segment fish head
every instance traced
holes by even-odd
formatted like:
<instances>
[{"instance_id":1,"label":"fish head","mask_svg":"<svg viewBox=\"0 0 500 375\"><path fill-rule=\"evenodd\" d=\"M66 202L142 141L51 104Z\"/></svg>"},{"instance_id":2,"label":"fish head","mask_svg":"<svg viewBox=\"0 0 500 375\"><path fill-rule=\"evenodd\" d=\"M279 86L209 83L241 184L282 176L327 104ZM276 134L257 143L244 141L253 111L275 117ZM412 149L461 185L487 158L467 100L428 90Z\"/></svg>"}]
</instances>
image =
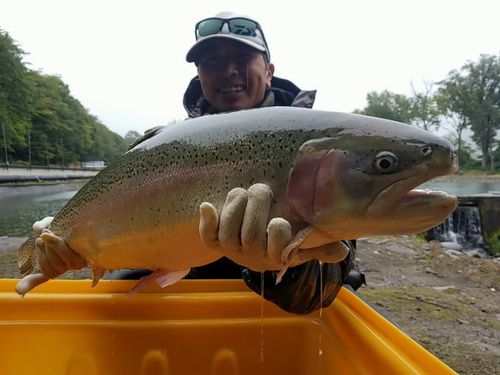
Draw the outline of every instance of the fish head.
<instances>
[{"instance_id":1,"label":"fish head","mask_svg":"<svg viewBox=\"0 0 500 375\"><path fill-rule=\"evenodd\" d=\"M391 121L359 116L348 126L342 127L319 138L309 140L302 145L289 176L287 194L288 201L292 214L332 239L353 239L367 236L408 234L423 232L442 223L457 206L457 198L446 193L414 189L419 185L436 177L456 172L458 168L456 151L449 141L416 127Z\"/></svg>"}]
</instances>

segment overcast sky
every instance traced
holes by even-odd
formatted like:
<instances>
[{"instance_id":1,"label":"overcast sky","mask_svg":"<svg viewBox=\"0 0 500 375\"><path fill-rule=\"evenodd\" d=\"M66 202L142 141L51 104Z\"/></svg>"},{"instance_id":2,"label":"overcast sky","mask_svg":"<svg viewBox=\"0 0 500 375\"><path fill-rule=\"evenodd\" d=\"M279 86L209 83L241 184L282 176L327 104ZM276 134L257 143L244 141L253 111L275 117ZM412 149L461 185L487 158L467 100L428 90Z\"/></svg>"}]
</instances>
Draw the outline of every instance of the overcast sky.
<instances>
[{"instance_id":1,"label":"overcast sky","mask_svg":"<svg viewBox=\"0 0 500 375\"><path fill-rule=\"evenodd\" d=\"M187 117L182 105L182 96L189 81L196 73L195 65L185 62L185 54L194 41L194 23L226 9L255 17L263 27L269 46L276 76L289 79L303 89L319 89L315 109L350 112L366 106L366 93L386 89L409 96L412 82L418 90L423 88L423 81L437 81L445 78L450 70L459 68L468 60L478 61L480 54L498 54L500 50L500 0L457 1L439 0L389 0L309 1L286 2L265 0L243 1L202 1L46 0L0 0L0 25L28 54L25 59L31 68L45 73L58 75L69 85L72 95L112 130L122 135L131 130L142 132L149 128Z\"/></svg>"}]
</instances>

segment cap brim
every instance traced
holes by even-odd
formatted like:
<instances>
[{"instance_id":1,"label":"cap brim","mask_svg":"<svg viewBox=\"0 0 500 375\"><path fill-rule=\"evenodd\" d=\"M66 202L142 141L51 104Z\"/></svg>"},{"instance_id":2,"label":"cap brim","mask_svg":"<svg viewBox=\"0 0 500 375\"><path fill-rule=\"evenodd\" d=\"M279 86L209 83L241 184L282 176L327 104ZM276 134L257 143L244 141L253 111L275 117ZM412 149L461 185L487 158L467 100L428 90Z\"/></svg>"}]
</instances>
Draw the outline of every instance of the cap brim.
<instances>
[{"instance_id":1,"label":"cap brim","mask_svg":"<svg viewBox=\"0 0 500 375\"><path fill-rule=\"evenodd\" d=\"M215 34L203 38L198 40L190 49L187 53L186 58L187 62L196 62L199 60L199 56L203 48L203 44L208 41L218 39L228 39L236 41L249 46L257 50L262 52L266 52L266 48L263 46L250 40L243 38L233 34Z\"/></svg>"}]
</instances>

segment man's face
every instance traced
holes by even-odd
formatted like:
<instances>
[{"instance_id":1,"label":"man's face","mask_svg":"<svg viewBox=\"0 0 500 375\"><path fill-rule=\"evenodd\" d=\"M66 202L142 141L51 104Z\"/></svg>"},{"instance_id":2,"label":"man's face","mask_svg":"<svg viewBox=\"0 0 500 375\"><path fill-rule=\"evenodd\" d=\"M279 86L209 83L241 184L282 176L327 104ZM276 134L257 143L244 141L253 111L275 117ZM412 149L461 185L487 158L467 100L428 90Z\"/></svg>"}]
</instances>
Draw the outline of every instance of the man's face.
<instances>
[{"instance_id":1,"label":"man's face","mask_svg":"<svg viewBox=\"0 0 500 375\"><path fill-rule=\"evenodd\" d=\"M266 63L262 53L244 44L232 41L218 41L207 47L201 55L198 66L198 73L204 96L217 111L221 112L253 108L259 105L264 98L266 87L269 87L274 70L274 66Z\"/></svg>"}]
</instances>

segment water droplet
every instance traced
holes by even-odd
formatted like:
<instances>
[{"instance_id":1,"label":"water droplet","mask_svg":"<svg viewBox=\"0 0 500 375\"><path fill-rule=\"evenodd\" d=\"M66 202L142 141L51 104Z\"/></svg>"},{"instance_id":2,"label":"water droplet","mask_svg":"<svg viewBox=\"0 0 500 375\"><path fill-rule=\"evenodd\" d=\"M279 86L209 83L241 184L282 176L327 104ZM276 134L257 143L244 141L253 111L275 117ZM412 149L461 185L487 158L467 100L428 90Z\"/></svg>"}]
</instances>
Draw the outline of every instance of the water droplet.
<instances>
[{"instance_id":1,"label":"water droplet","mask_svg":"<svg viewBox=\"0 0 500 375\"><path fill-rule=\"evenodd\" d=\"M261 365L264 361L264 285L264 272L261 272L261 294L260 307L261 317L260 338L260 345L259 358L259 362Z\"/></svg>"},{"instance_id":2,"label":"water droplet","mask_svg":"<svg viewBox=\"0 0 500 375\"><path fill-rule=\"evenodd\" d=\"M319 279L320 287L320 300L319 317L319 321L318 328L319 326L318 347L318 358L319 362L318 366L320 370L322 366L322 358L323 354L322 345L322 326L323 304L323 262L319 260L319 275L320 281Z\"/></svg>"}]
</instances>

